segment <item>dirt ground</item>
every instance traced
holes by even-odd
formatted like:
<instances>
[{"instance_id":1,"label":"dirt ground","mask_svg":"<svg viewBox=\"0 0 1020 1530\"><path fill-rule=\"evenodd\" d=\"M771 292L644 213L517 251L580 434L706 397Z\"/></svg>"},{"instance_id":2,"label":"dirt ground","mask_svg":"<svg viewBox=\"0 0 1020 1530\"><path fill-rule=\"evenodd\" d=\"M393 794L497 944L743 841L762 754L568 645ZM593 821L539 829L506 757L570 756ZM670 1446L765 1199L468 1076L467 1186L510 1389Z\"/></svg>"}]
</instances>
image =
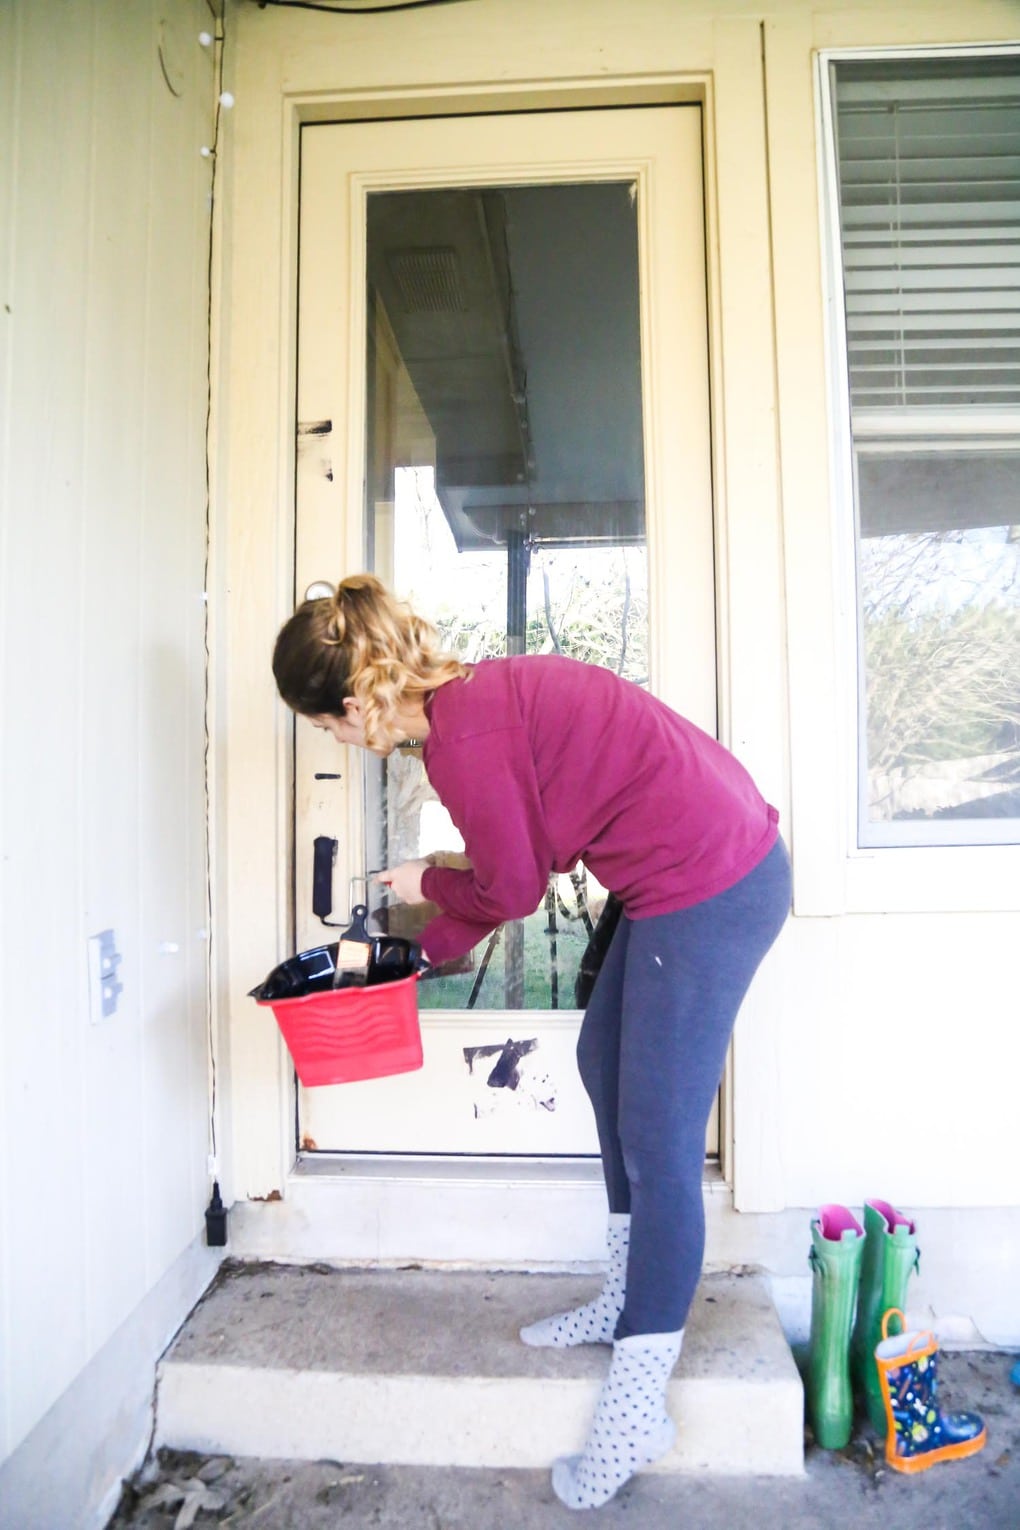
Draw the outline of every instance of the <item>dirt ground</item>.
<instances>
[{"instance_id":1,"label":"dirt ground","mask_svg":"<svg viewBox=\"0 0 1020 1530\"><path fill-rule=\"evenodd\" d=\"M1020 1530L1020 1390L1009 1377L1017 1356L984 1351L940 1355L941 1402L944 1409L970 1409L984 1415L990 1436L983 1452L967 1461L941 1464L920 1475L906 1476L885 1466L881 1445L864 1425L844 1452L825 1452L807 1441L805 1478L799 1480L641 1474L603 1508L579 1514L563 1508L553 1496L547 1472L426 1468L345 1463L213 1458L164 1451L128 1484L108 1530L188 1530L189 1525L253 1527L263 1530L337 1530L346 1526L369 1526L384 1530L555 1530L586 1523L599 1530L764 1530Z\"/></svg>"}]
</instances>

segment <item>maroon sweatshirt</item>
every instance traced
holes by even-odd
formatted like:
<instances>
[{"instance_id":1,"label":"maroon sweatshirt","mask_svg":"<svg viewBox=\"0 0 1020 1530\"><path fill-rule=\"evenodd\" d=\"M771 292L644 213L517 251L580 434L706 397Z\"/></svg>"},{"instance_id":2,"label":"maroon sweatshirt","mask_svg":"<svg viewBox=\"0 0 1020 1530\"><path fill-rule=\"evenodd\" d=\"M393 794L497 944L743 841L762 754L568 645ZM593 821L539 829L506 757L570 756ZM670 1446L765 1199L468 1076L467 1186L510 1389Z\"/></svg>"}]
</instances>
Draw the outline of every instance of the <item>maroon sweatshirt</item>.
<instances>
[{"instance_id":1,"label":"maroon sweatshirt","mask_svg":"<svg viewBox=\"0 0 1020 1530\"><path fill-rule=\"evenodd\" d=\"M603 886L617 894L631 919L676 911L712 897L736 883L762 860L776 842L778 813L764 801L745 769L723 746L645 691L603 668L553 655L488 660L472 666L469 677L448 682L435 690L427 706L430 728L422 755L430 782L461 834L472 870L430 867L422 878L423 895L444 910L424 930L421 944L435 965L465 953L501 923L530 915L543 899L550 872L570 872L581 859Z\"/></svg>"}]
</instances>

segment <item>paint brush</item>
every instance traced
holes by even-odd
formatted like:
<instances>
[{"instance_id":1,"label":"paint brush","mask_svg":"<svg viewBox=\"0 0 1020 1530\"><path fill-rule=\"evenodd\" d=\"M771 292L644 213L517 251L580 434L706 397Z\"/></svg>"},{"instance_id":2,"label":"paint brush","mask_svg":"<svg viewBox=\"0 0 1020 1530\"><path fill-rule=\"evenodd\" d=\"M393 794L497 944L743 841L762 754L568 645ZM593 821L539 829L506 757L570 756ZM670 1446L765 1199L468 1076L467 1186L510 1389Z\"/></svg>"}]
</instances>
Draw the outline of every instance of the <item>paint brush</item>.
<instances>
[{"instance_id":1,"label":"paint brush","mask_svg":"<svg viewBox=\"0 0 1020 1530\"><path fill-rule=\"evenodd\" d=\"M367 980L372 950L373 937L368 934L365 924L367 909L366 905L356 905L353 910L351 924L339 937L335 962L333 981L333 988L364 984Z\"/></svg>"},{"instance_id":2,"label":"paint brush","mask_svg":"<svg viewBox=\"0 0 1020 1530\"><path fill-rule=\"evenodd\" d=\"M351 978L354 982L363 981L367 976L372 946L361 941L341 938L338 944L333 983L334 988L343 986L345 978Z\"/></svg>"}]
</instances>

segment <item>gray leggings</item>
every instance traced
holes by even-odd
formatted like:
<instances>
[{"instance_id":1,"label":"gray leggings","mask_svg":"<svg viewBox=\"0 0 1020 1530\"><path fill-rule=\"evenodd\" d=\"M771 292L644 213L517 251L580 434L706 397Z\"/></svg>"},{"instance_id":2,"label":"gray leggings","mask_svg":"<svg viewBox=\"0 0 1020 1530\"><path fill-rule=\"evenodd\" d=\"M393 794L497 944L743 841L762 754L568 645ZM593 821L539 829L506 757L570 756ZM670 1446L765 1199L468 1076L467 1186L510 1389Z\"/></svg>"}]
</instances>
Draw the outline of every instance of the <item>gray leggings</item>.
<instances>
[{"instance_id":1,"label":"gray leggings","mask_svg":"<svg viewBox=\"0 0 1020 1530\"><path fill-rule=\"evenodd\" d=\"M621 918L588 1004L578 1041L578 1065L595 1112L610 1211L631 1214L625 1305L617 1325L616 1338L682 1329L700 1274L704 1249L703 1174L707 1123L722 1074L730 1035L740 1006L758 966L782 928L791 905L789 856L781 838L761 863L733 887L708 900L678 912L633 920Z\"/></svg>"}]
</instances>

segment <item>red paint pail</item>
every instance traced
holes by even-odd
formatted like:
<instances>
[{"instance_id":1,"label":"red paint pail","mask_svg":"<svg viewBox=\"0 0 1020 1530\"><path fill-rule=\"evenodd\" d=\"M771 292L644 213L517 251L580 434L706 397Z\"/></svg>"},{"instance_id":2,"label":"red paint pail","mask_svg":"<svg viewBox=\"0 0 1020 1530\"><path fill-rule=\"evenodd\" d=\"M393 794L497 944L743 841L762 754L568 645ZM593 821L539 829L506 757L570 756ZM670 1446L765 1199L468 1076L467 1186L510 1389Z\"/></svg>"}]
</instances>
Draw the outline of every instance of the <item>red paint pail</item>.
<instances>
[{"instance_id":1,"label":"red paint pail","mask_svg":"<svg viewBox=\"0 0 1020 1530\"><path fill-rule=\"evenodd\" d=\"M421 1068L423 1059L417 1000L417 974L372 986L331 989L278 1000L260 999L256 1002L271 1007L302 1084L307 1087L346 1083L398 1074Z\"/></svg>"}]
</instances>

